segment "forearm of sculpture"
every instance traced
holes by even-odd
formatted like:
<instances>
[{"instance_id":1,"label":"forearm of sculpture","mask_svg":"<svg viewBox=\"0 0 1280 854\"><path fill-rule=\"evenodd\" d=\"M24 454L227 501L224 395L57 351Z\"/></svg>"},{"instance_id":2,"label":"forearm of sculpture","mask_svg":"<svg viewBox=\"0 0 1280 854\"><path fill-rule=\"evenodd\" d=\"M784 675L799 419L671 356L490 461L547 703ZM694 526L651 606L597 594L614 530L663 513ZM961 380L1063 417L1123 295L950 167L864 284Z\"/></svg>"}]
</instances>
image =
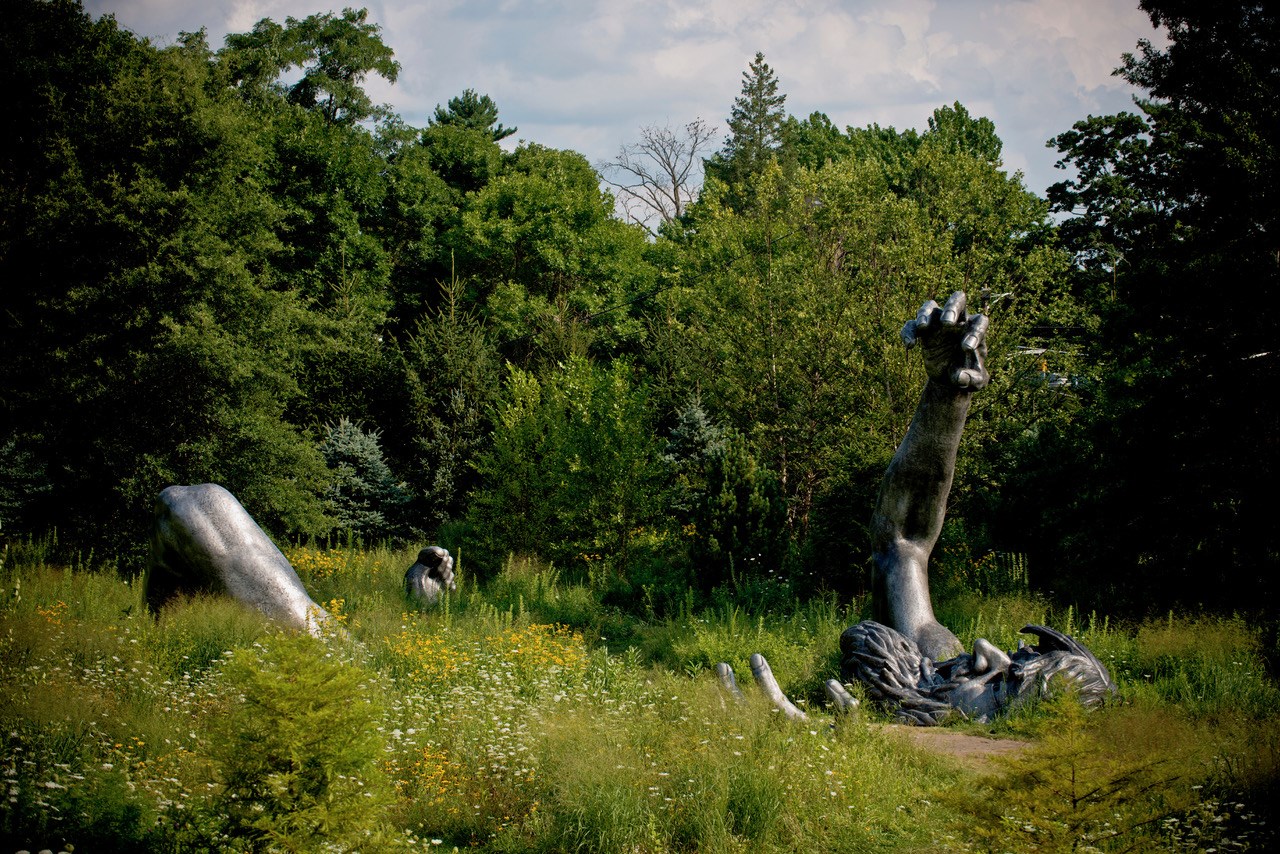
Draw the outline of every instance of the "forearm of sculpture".
<instances>
[{"instance_id":1,"label":"forearm of sculpture","mask_svg":"<svg viewBox=\"0 0 1280 854\"><path fill-rule=\"evenodd\" d=\"M911 424L885 474L872 522L874 574L873 604L875 620L891 626L918 644L929 658L945 658L962 651L957 638L935 620L930 599L927 562L942 528L958 450L973 392L986 386L989 378L985 368L987 318L965 313L965 294L956 291L942 308L930 300L904 328L901 336L908 347L921 346L928 380Z\"/></svg>"},{"instance_id":2,"label":"forearm of sculpture","mask_svg":"<svg viewBox=\"0 0 1280 854\"><path fill-rule=\"evenodd\" d=\"M971 392L931 381L927 383L910 427L885 474L872 522L876 619L915 640L932 659L945 658L960 652L959 643L951 633L937 623L930 602L927 562L942 528L959 445L971 399Z\"/></svg>"},{"instance_id":3,"label":"forearm of sculpture","mask_svg":"<svg viewBox=\"0 0 1280 854\"><path fill-rule=\"evenodd\" d=\"M971 392L946 386L930 380L925 388L910 426L884 476L873 519L873 547L877 555L897 550L905 543L922 550L926 558L939 536L944 519L947 499L953 478L957 453L971 399Z\"/></svg>"}]
</instances>

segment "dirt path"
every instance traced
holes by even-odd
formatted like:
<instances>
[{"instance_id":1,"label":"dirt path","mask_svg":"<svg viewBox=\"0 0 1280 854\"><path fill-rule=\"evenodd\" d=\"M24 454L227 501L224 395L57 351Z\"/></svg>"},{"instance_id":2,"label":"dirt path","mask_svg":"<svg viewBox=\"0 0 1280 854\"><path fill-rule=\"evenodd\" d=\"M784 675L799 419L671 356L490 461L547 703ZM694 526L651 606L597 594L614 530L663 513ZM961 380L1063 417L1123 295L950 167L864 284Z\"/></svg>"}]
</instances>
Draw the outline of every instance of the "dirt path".
<instances>
[{"instance_id":1,"label":"dirt path","mask_svg":"<svg viewBox=\"0 0 1280 854\"><path fill-rule=\"evenodd\" d=\"M963 765L979 772L989 772L997 770L993 758L1016 755L1031 746L1030 742L1008 739L996 739L939 728L906 726L889 724L883 726L883 731L905 739L926 750L953 758Z\"/></svg>"}]
</instances>

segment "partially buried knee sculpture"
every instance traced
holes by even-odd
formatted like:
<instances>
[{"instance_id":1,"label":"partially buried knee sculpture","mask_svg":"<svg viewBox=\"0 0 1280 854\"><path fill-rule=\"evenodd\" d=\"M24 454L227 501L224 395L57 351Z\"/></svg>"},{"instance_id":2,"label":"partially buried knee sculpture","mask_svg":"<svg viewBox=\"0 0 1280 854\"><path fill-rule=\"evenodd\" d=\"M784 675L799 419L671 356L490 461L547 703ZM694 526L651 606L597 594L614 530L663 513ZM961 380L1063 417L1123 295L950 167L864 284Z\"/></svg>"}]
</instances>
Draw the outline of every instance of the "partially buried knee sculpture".
<instances>
[{"instance_id":1,"label":"partially buried knee sculpture","mask_svg":"<svg viewBox=\"0 0 1280 854\"><path fill-rule=\"evenodd\" d=\"M147 585L147 601L155 608L176 592L224 592L284 625L318 635L330 618L328 613L311 599L290 563L230 491L214 483L189 486L170 486L161 492L156 502ZM421 550L417 561L406 574L406 591L424 605L435 601L441 589L454 589L453 559L445 549L435 546Z\"/></svg>"},{"instance_id":2,"label":"partially buried knee sculpture","mask_svg":"<svg viewBox=\"0 0 1280 854\"><path fill-rule=\"evenodd\" d=\"M311 599L290 563L230 491L216 484L168 487L157 497L151 547L151 563L147 578L147 598L154 608L175 592L224 591L242 603L253 606L274 621L316 634L330 615Z\"/></svg>"},{"instance_id":3,"label":"partially buried knee sculpture","mask_svg":"<svg viewBox=\"0 0 1280 854\"><path fill-rule=\"evenodd\" d=\"M862 682L873 699L891 708L901 721L923 725L936 724L955 710L980 720L1027 696L1048 692L1050 678L1059 674L1076 683L1083 702L1093 706L1116 689L1104 666L1082 645L1053 629L1029 625L1022 631L1038 635L1039 644L1007 654L985 640L977 640L973 654L965 653L956 636L936 620L930 600L927 561L942 528L958 446L973 393L988 385L989 375L985 366L987 317L967 313L965 295L956 291L941 308L931 299L900 333L906 346L921 348L928 379L915 416L884 477L873 519L873 619L850 628L841 636L842 674L846 680Z\"/></svg>"}]
</instances>

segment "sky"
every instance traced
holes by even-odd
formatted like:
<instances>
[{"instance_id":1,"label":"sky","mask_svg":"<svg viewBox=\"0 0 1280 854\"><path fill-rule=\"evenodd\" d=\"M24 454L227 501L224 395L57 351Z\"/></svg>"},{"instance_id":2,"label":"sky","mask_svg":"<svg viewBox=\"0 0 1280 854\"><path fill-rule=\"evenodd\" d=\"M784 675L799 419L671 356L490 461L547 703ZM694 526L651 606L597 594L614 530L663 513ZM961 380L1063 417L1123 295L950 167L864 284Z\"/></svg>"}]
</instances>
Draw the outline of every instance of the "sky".
<instances>
[{"instance_id":1,"label":"sky","mask_svg":"<svg viewBox=\"0 0 1280 854\"><path fill-rule=\"evenodd\" d=\"M973 115L991 118L1004 145L1004 166L1024 173L1026 186L1039 194L1067 174L1053 167L1058 155L1044 143L1083 117L1131 109L1136 89L1110 73L1142 37L1165 44L1135 0L630 0L370 0L365 5L402 67L395 85L373 76L365 84L375 102L389 104L410 124L424 126L435 108L470 87L495 99L503 125L519 127L510 144L523 140L582 152L594 165L613 158L622 145L637 141L641 127L667 124L677 128L698 117L718 127L717 142L727 133L726 121L750 60L760 50L777 76L787 112L800 118L821 110L839 127L872 124L924 130L933 109L959 101ZM85 0L85 9L95 17L111 13L122 27L161 46L175 42L180 32L206 29L211 47L220 48L227 33L248 31L263 17L277 20L342 9L321 0Z\"/></svg>"}]
</instances>

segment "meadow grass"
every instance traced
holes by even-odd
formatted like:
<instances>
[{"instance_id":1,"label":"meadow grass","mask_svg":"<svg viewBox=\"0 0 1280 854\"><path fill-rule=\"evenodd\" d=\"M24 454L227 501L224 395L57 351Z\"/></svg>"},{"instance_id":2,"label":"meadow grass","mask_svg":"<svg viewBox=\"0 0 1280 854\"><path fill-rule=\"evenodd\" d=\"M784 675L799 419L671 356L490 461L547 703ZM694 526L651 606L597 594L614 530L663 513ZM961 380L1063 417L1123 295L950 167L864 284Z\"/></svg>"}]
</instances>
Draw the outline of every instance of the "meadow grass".
<instances>
[{"instance_id":1,"label":"meadow grass","mask_svg":"<svg viewBox=\"0 0 1280 854\"><path fill-rule=\"evenodd\" d=\"M838 719L824 708L820 683L838 672L838 635L868 604L819 598L767 613L733 603L698 609L690 599L667 618L637 617L605 606L590 585L566 583L552 565L514 556L489 584L478 587L461 568L459 589L428 611L408 607L400 588L414 550L286 548L309 591L344 627L317 644L288 641L253 612L217 595L182 597L151 614L137 582L119 578L112 561L55 563L55 549L28 542L6 552L0 575L0 734L5 794L0 806L0 839L8 850L174 851L197 850L290 850L302 838L313 850L664 851L815 851L1054 850L1064 827L1088 836L1096 850L1239 850L1266 845L1263 807L1274 795L1280 737L1279 692L1264 670L1258 630L1241 619L1176 615L1128 627L1054 608L1024 593L954 595L937 609L967 645L980 636L1012 649L1024 623L1045 623L1074 632L1110 666L1121 696L1101 712L1074 717L1052 703L1032 704L989 725L957 724L962 730L1027 737L1036 747L986 777L895 737L871 708ZM752 652L765 653L785 691L807 709L809 721L788 722L746 684L746 703L725 697L709 671L721 659L744 675ZM1093 775L1111 796L1093 812L1044 808L1062 775Z\"/></svg>"}]
</instances>

